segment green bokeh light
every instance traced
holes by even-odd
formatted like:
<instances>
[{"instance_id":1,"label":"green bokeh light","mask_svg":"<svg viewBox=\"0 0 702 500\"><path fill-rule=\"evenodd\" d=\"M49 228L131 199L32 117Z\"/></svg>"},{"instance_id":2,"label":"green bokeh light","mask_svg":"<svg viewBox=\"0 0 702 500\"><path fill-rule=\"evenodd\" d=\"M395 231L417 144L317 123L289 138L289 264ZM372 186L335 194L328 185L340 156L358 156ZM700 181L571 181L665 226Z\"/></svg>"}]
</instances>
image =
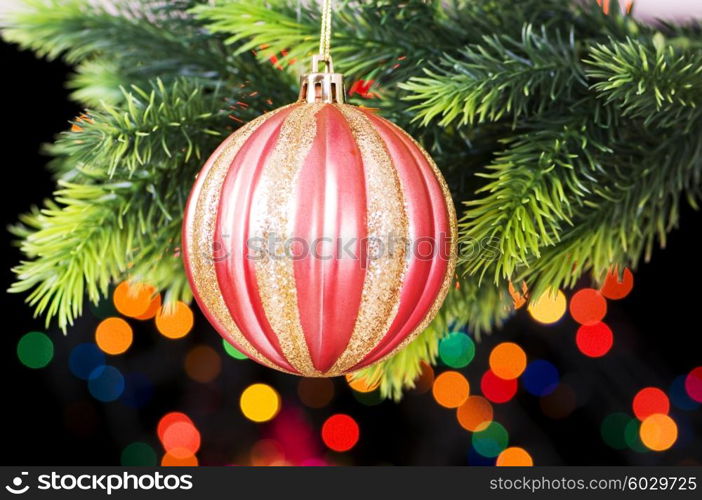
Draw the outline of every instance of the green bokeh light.
<instances>
[{"instance_id":1,"label":"green bokeh light","mask_svg":"<svg viewBox=\"0 0 702 500\"><path fill-rule=\"evenodd\" d=\"M114 290L114 286L111 286L108 293L103 298L102 296L96 305L92 300L88 301L88 306L90 311L96 318L103 319L114 316L118 316L119 314L113 303L112 298Z\"/></svg>"},{"instance_id":2,"label":"green bokeh light","mask_svg":"<svg viewBox=\"0 0 702 500\"><path fill-rule=\"evenodd\" d=\"M248 359L248 357L244 354L239 351L234 347L223 339L222 338L222 342L225 352L233 358L241 360Z\"/></svg>"},{"instance_id":3,"label":"green bokeh light","mask_svg":"<svg viewBox=\"0 0 702 500\"><path fill-rule=\"evenodd\" d=\"M649 451L647 447L641 442L639 431L641 423L638 419L631 418L627 424L625 428L625 439L628 446L630 448L634 451L641 453L644 453Z\"/></svg>"},{"instance_id":4,"label":"green bokeh light","mask_svg":"<svg viewBox=\"0 0 702 500\"><path fill-rule=\"evenodd\" d=\"M473 359L475 355L475 345L471 338L466 334L462 332L451 332L439 342L439 356L442 362L448 366L454 368L462 368L468 365Z\"/></svg>"},{"instance_id":5,"label":"green bokeh light","mask_svg":"<svg viewBox=\"0 0 702 500\"><path fill-rule=\"evenodd\" d=\"M632 419L629 415L619 412L608 415L608 416L603 419L600 430L603 439L606 444L611 447L618 450L623 450L628 448L626 437L626 428Z\"/></svg>"},{"instance_id":6,"label":"green bokeh light","mask_svg":"<svg viewBox=\"0 0 702 500\"><path fill-rule=\"evenodd\" d=\"M475 450L482 456L491 458L496 457L507 447L509 439L507 431L500 423L492 421L483 431L473 433L472 444Z\"/></svg>"},{"instance_id":7,"label":"green bokeh light","mask_svg":"<svg viewBox=\"0 0 702 500\"><path fill-rule=\"evenodd\" d=\"M354 398L359 402L367 406L375 406L382 403L384 400L380 393L380 390L376 389L376 390L370 392L364 393L352 391Z\"/></svg>"},{"instance_id":8,"label":"green bokeh light","mask_svg":"<svg viewBox=\"0 0 702 500\"><path fill-rule=\"evenodd\" d=\"M126 466L157 466L157 455L153 448L148 444L141 442L133 442L124 448L121 455L121 465Z\"/></svg>"},{"instance_id":9,"label":"green bokeh light","mask_svg":"<svg viewBox=\"0 0 702 500\"><path fill-rule=\"evenodd\" d=\"M37 369L47 366L54 356L54 348L52 340L45 334L41 332L29 332L20 339L17 346L17 355L21 363L30 368Z\"/></svg>"}]
</instances>

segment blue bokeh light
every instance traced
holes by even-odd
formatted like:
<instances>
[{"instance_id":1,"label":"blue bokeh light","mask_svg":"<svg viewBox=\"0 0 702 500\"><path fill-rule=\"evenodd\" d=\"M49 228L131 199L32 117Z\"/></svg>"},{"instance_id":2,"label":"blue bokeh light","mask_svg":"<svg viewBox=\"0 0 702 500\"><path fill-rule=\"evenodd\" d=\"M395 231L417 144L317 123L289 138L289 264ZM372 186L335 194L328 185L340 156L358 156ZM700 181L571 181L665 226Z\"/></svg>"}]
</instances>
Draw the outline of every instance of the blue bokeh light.
<instances>
[{"instance_id":1,"label":"blue bokeh light","mask_svg":"<svg viewBox=\"0 0 702 500\"><path fill-rule=\"evenodd\" d=\"M96 344L92 343L81 343L72 349L69 359L69 370L77 377L84 380L88 380L92 372L97 368L105 364L105 354L100 350Z\"/></svg>"},{"instance_id":2,"label":"blue bokeh light","mask_svg":"<svg viewBox=\"0 0 702 500\"><path fill-rule=\"evenodd\" d=\"M701 404L690 398L685 386L686 375L680 375L674 379L669 388L669 396L672 403L676 408L683 410L697 410Z\"/></svg>"},{"instance_id":3,"label":"blue bokeh light","mask_svg":"<svg viewBox=\"0 0 702 500\"><path fill-rule=\"evenodd\" d=\"M125 380L120 371L116 368L108 365L104 365L96 368L90 375L88 382L88 387L89 391L94 398L103 402L109 402L114 401L122 395L125 387Z\"/></svg>"},{"instance_id":4,"label":"blue bokeh light","mask_svg":"<svg viewBox=\"0 0 702 500\"><path fill-rule=\"evenodd\" d=\"M138 373L129 373L124 376L125 384L124 391L122 395L122 401L124 404L133 408L140 408L147 404L152 398L154 391L154 387L152 383L146 375L136 372Z\"/></svg>"},{"instance_id":5,"label":"blue bokeh light","mask_svg":"<svg viewBox=\"0 0 702 500\"><path fill-rule=\"evenodd\" d=\"M544 396L550 394L556 389L559 383L559 373L555 366L546 360L538 359L529 363L524 373L521 378L521 380L526 390L531 394L537 396Z\"/></svg>"}]
</instances>

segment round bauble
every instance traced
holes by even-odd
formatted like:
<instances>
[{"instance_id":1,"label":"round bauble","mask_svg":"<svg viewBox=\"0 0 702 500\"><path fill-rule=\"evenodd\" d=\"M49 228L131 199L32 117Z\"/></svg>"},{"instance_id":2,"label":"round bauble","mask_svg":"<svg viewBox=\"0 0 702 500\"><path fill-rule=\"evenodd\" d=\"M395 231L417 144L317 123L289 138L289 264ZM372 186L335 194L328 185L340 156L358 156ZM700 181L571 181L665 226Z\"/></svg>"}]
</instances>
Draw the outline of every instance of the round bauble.
<instances>
[{"instance_id":1,"label":"round bauble","mask_svg":"<svg viewBox=\"0 0 702 500\"><path fill-rule=\"evenodd\" d=\"M304 78L300 101L257 118L228 137L211 156L198 176L187 205L183 233L183 248L187 275L199 306L218 332L236 348L262 364L286 372L306 376L337 376L379 361L402 348L426 327L438 310L451 284L456 258L456 216L447 185L429 155L404 131L368 110L343 103L343 84L337 74L315 73Z\"/></svg>"}]
</instances>

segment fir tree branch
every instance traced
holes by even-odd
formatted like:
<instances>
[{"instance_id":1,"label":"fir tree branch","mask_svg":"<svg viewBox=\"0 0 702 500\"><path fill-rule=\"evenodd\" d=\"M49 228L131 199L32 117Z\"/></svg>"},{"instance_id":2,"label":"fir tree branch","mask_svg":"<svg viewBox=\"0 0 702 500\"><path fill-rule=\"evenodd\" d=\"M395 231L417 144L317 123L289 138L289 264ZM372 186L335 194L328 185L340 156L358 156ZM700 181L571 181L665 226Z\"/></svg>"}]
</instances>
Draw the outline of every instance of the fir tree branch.
<instances>
[{"instance_id":1,"label":"fir tree branch","mask_svg":"<svg viewBox=\"0 0 702 500\"><path fill-rule=\"evenodd\" d=\"M219 86L223 79L234 77L241 83L248 75L242 75L242 69L250 66L251 57L231 59L218 38L207 35L196 21L183 10L195 5L187 0L175 0L170 8L155 0L142 0L140 9L136 9L129 3L114 3L111 11L97 3L84 0L24 0L24 8L13 12L3 33L3 39L34 51L40 56L50 59L62 58L70 64L78 65L78 74L72 78L73 97L85 104L94 106L103 101L117 103L122 94L118 88L131 85L146 86L151 79L160 78L166 82L184 77L203 86ZM267 72L260 70L256 74L263 76ZM179 6L180 11L171 12Z\"/></svg>"},{"instance_id":2,"label":"fir tree branch","mask_svg":"<svg viewBox=\"0 0 702 500\"><path fill-rule=\"evenodd\" d=\"M21 248L27 259L14 269L18 281L11 287L10 292L30 292L28 302L48 321L57 316L59 327L65 330L82 311L83 295L95 302L107 292L109 284L130 274L165 290L171 299L190 297L180 260L177 254L183 209L192 180L200 166L199 151L201 147L212 149L221 139L212 130L224 130L228 112L219 107L224 103L215 93L202 97L202 89L186 82L177 81L168 86L156 81L150 92L135 88L127 95L125 109L119 111L108 104L88 114L90 118L77 123L82 130L64 133L51 150L59 159L65 157L63 168L70 164L73 168L64 172L60 187L46 207L22 218L23 225L14 227L13 232L22 239Z\"/></svg>"},{"instance_id":3,"label":"fir tree branch","mask_svg":"<svg viewBox=\"0 0 702 500\"><path fill-rule=\"evenodd\" d=\"M644 129L635 131L636 142L632 140L627 147L621 146L616 150L618 168L601 174L593 182L593 195L578 211L571 227L563 231L559 244L545 249L539 259L535 259L519 271L517 279L528 282L533 297L537 297L549 289L574 286L580 277L589 273L599 282L613 266L621 269L628 267L635 268L642 259L648 261L657 242L664 248L668 233L678 224L680 203L685 200L696 209L702 192L702 145L698 139L702 131L702 123L697 121L689 134L681 134L677 131L655 134Z\"/></svg>"},{"instance_id":4,"label":"fir tree branch","mask_svg":"<svg viewBox=\"0 0 702 500\"><path fill-rule=\"evenodd\" d=\"M97 3L84 0L24 0L22 8L12 13L8 26L3 33L4 38L49 59L63 58L69 63L77 63L98 55L107 55L120 62L125 69L131 64L138 66L148 65L154 74L168 70L176 74L192 76L222 70L225 65L221 56L211 48L212 39L198 34L197 25L180 16L174 17L159 15L159 11L151 7L159 2L144 1L142 10L135 10L128 4L113 3L114 12L110 12ZM153 57L146 58L147 53Z\"/></svg>"},{"instance_id":5,"label":"fir tree branch","mask_svg":"<svg viewBox=\"0 0 702 500\"><path fill-rule=\"evenodd\" d=\"M487 172L477 174L489 181L476 192L484 195L465 203L466 210L460 224L462 245L484 244L495 248L496 252L471 252L461 256L461 262L468 273L482 275L487 272L492 272L496 281L511 278L516 269L541 256L541 249L556 244L566 227L573 224L573 213L593 192L592 181L605 171L604 160L612 155L612 126L602 127L587 115L579 114L573 109L574 117L553 119L549 122L542 120L523 125L526 130L504 141L506 146L487 168Z\"/></svg>"},{"instance_id":6,"label":"fir tree branch","mask_svg":"<svg viewBox=\"0 0 702 500\"><path fill-rule=\"evenodd\" d=\"M415 71L421 63L455 46L456 39L446 23L445 6L438 0L409 0L399 9L389 0L370 0L356 3L347 2L334 12L332 52L336 69L352 79L380 79L384 85L405 79L407 74ZM309 58L319 49L319 14L316 5L298 11L298 3L285 0L276 0L269 5L243 0L232 0L213 5L199 5L194 11L213 33L228 35L227 42L238 46L238 53L255 50L263 61L275 55L279 60L282 68L291 69L296 73L308 70Z\"/></svg>"},{"instance_id":7,"label":"fir tree branch","mask_svg":"<svg viewBox=\"0 0 702 500\"><path fill-rule=\"evenodd\" d=\"M579 62L572 31L569 39L565 40L558 32L550 38L542 26L541 32L535 32L531 25L525 25L520 41L505 35L485 36L480 44L467 46L458 57L445 56L434 69L425 69L425 77L414 77L400 87L410 92L405 100L420 102L409 109L417 112L415 120L420 120L426 126L435 118L440 118L438 126L447 126L455 122L460 126L499 120L507 116L514 122L526 114L538 114L552 106L571 99L575 93L587 87Z\"/></svg>"},{"instance_id":8,"label":"fir tree branch","mask_svg":"<svg viewBox=\"0 0 702 500\"><path fill-rule=\"evenodd\" d=\"M133 85L129 92L123 90L124 105L120 107L105 103L96 111L91 111L77 126L83 129L80 134L66 132L62 138L49 152L57 156L67 156L89 172L95 164L99 170L106 169L107 176L112 176L118 168L132 173L139 169L152 170L158 168L172 169L170 162L177 163L203 160L203 147L208 154L211 147L218 142L211 137L220 138L227 125L226 112L220 108L224 101L218 92L204 96L202 88L182 80L175 81L168 88L158 79L149 93Z\"/></svg>"},{"instance_id":9,"label":"fir tree branch","mask_svg":"<svg viewBox=\"0 0 702 500\"><path fill-rule=\"evenodd\" d=\"M588 77L596 82L591 86L607 104L620 106L624 116L643 119L645 124L660 127L670 127L689 126L699 117L702 100L702 54L699 49L687 50L668 44L662 34L658 33L648 41L635 41L630 38L621 42L612 41L608 44L598 44L590 48L589 57L586 61Z\"/></svg>"}]
</instances>

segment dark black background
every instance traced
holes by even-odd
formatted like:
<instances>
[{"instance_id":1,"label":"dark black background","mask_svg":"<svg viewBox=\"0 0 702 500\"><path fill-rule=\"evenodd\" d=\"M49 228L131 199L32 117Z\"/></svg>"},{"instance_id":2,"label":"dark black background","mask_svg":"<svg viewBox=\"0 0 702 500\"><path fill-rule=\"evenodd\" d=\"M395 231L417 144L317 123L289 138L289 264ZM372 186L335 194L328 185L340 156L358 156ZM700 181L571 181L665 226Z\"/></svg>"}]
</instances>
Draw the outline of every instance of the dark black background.
<instances>
[{"instance_id":1,"label":"dark black background","mask_svg":"<svg viewBox=\"0 0 702 500\"><path fill-rule=\"evenodd\" d=\"M478 343L478 358L466 371L472 384L477 386L481 367L484 371L490 346L507 338L519 342L531 357L546 357L590 392L588 403L563 420L551 420L541 413L537 399L521 393L514 402L499 407L495 416L509 429L512 441L529 449L538 464L658 464L699 463L702 459L702 411L673 414L685 429L687 443L663 454L619 452L607 448L598 434L602 417L614 411L630 411L631 398L642 387L653 385L667 389L674 377L702 364L699 284L700 279L698 237L702 215L686 208L682 213L681 228L671 234L667 249L655 251L651 264L642 264L635 274L636 285L629 298L610 305L608 321L617 336L612 354L594 361L580 355L574 345L575 323L566 319L554 328L536 325L523 310L506 327ZM57 354L50 368L35 371L25 368L16 360L16 342L27 331L44 329L43 318L34 318L22 295L2 294L2 394L3 464L118 465L121 448L134 440L145 440L157 448L155 425L162 414L178 408L202 416L198 423L203 436L201 463L220 463L244 453L258 437L259 429L237 414L236 401L241 389L254 381L268 381L286 398L294 398L296 380L247 363L247 367L225 366L223 383L214 388L195 387L183 376L181 363L172 361L188 346L162 346L145 326L130 355L131 362L158 366L156 396L148 406L136 413L91 401L87 391L66 369L67 351L76 343L90 340L96 319L87 317L65 336L51 328ZM32 54L2 43L3 149L3 228L17 220L17 216L50 195L54 186L39 150L80 113L79 107L70 101L64 85L69 69L60 63L37 60ZM306 415L317 430L330 411L346 411L358 419L362 432L361 443L347 456L337 461L362 465L386 464L442 465L467 463L469 437L456 423L452 412L437 407L429 395L410 394L399 404L388 402L369 408L355 402L342 380L335 382L338 394L330 410ZM3 283L5 290L14 279L10 269L21 257L3 229ZM200 315L197 328L188 341L218 345L219 340Z\"/></svg>"}]
</instances>

